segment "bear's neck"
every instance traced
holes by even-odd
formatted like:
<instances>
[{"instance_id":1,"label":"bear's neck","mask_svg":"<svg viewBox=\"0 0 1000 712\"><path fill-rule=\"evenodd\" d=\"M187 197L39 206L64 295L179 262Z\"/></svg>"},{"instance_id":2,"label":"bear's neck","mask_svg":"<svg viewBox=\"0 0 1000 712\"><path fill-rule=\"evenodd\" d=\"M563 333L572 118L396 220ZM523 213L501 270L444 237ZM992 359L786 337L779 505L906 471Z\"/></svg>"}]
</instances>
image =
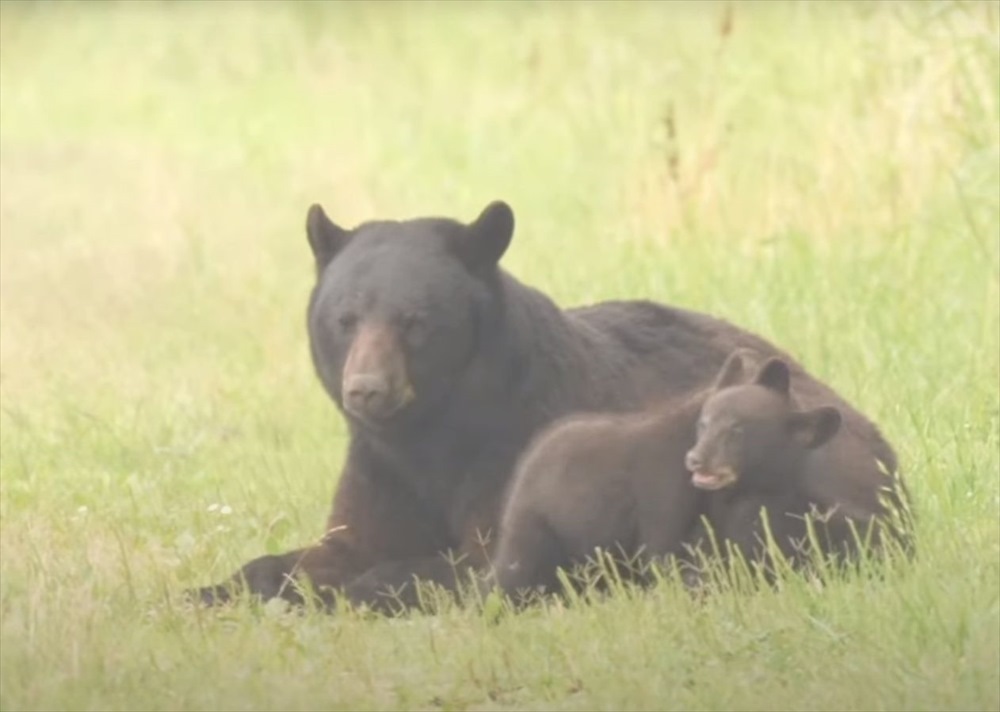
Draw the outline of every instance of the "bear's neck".
<instances>
[{"instance_id":1,"label":"bear's neck","mask_svg":"<svg viewBox=\"0 0 1000 712\"><path fill-rule=\"evenodd\" d=\"M544 409L538 398L545 398L555 403L567 403L578 399L580 394L592 391L579 382L595 372L595 354L581 332L581 325L570 320L565 313L550 297L538 290L522 283L506 272L501 272L497 284L499 312L493 338L486 339L479 355L490 364L490 371L498 376L496 395L515 404L527 400Z\"/></svg>"}]
</instances>

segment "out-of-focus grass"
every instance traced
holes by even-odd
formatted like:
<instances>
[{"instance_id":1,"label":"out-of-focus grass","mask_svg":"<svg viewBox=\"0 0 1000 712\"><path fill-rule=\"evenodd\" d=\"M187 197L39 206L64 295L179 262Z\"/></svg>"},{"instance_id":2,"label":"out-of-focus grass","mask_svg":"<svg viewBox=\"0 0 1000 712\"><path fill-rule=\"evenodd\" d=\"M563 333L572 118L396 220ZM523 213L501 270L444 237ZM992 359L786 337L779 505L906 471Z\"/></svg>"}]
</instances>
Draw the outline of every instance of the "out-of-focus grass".
<instances>
[{"instance_id":1,"label":"out-of-focus grass","mask_svg":"<svg viewBox=\"0 0 1000 712\"><path fill-rule=\"evenodd\" d=\"M1000 52L996 3L685 4L681 3L3 3L0 7L0 613L0 709L998 709L1000 690L1000 478ZM438 214L470 219L494 197L514 205L519 227L504 265L567 306L606 298L647 297L710 311L773 338L877 420L899 451L920 517L920 559L882 581L850 580L818 591L805 583L751 596L720 596L698 606L670 586L592 606L534 612L490 625L469 610L396 622L285 615L276 610L194 613L177 607L178 589L220 578L251 556L299 545L319 534L344 451L345 428L312 375L303 316L313 270L304 233L305 209L317 200L339 221Z\"/></svg>"}]
</instances>

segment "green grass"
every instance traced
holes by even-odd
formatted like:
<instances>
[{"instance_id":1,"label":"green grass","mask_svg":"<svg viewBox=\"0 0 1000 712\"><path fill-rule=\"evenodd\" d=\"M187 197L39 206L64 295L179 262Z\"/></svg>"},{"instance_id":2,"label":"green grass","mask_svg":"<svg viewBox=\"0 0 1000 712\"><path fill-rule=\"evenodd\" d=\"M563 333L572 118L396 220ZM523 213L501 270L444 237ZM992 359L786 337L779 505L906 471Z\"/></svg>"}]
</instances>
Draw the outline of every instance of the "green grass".
<instances>
[{"instance_id":1,"label":"green grass","mask_svg":"<svg viewBox=\"0 0 1000 712\"><path fill-rule=\"evenodd\" d=\"M1000 55L996 3L735 3L728 33L722 4L641 3L309 4L4 3L0 7L0 447L0 706L3 710L208 709L661 709L996 710L1000 708ZM343 424L312 373L303 322L313 267L304 232L305 209L318 200L338 222L435 214L471 219L494 197L511 202L519 225L504 265L566 306L608 298L647 297L715 313L775 340L874 418L898 449L920 518L918 560L879 579L849 578L821 589L794 579L782 590L690 601L675 585L648 594L489 620L469 609L396 621L289 614L276 608L192 612L180 605L179 590L222 578L249 557L304 544L320 534L347 439Z\"/></svg>"}]
</instances>

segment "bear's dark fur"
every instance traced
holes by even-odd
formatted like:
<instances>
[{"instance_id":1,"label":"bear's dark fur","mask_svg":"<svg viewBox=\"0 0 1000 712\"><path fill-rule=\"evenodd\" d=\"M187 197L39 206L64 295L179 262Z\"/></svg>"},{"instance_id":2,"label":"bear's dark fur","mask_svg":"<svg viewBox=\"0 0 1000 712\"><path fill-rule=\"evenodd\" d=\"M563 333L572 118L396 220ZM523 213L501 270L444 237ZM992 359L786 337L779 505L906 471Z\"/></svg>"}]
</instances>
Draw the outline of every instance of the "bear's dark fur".
<instances>
[{"instance_id":1,"label":"bear's dark fur","mask_svg":"<svg viewBox=\"0 0 1000 712\"><path fill-rule=\"evenodd\" d=\"M308 304L308 326L312 356L320 380L347 420L351 439L323 540L312 547L252 560L225 583L195 591L203 602L225 601L241 585L263 598L300 599L288 580L304 573L318 590L342 589L348 599L382 608L386 587L406 587L400 601L411 606L413 574L453 587L456 573L444 553L460 555L469 567L483 567L491 551L505 491L517 459L531 437L556 418L575 412L635 410L656 400L702 389L734 348L744 346L789 360L794 384L804 403L832 402L846 418L841 441L896 470L896 455L873 423L767 341L714 317L645 301L615 301L563 311L542 293L521 283L497 265L514 235L514 215L506 203L494 202L471 225L443 218L367 222L350 231L334 224L317 204L308 211L307 232L316 263L317 281ZM809 482L817 500L863 513L879 508L877 492L889 480L851 469Z\"/></svg>"}]
</instances>

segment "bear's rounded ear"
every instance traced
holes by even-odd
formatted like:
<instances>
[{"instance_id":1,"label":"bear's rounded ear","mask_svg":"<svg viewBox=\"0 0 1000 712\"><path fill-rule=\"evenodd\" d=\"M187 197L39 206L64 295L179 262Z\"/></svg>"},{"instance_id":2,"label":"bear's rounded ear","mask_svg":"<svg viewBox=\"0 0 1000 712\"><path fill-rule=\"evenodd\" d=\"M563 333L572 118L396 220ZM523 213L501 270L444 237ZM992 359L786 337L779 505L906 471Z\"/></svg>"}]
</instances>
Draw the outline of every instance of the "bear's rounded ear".
<instances>
[{"instance_id":1,"label":"bear's rounded ear","mask_svg":"<svg viewBox=\"0 0 1000 712\"><path fill-rule=\"evenodd\" d=\"M786 396L790 394L790 373L789 368L786 362L779 358L770 358L760 369L754 381L757 384Z\"/></svg>"},{"instance_id":2,"label":"bear's rounded ear","mask_svg":"<svg viewBox=\"0 0 1000 712\"><path fill-rule=\"evenodd\" d=\"M471 269L480 269L495 266L506 251L512 239L514 228L514 214L510 206L502 201L495 201L487 205L478 217L468 227L468 233L462 237L457 246L460 256Z\"/></svg>"},{"instance_id":3,"label":"bear's rounded ear","mask_svg":"<svg viewBox=\"0 0 1000 712\"><path fill-rule=\"evenodd\" d=\"M717 391L743 382L748 365L756 360L759 355L756 351L748 348L739 348L730 353L716 377L711 389Z\"/></svg>"},{"instance_id":4,"label":"bear's rounded ear","mask_svg":"<svg viewBox=\"0 0 1000 712\"><path fill-rule=\"evenodd\" d=\"M338 226L329 219L320 204L313 204L308 211L306 225L307 236L316 262L317 272L321 272L343 247L351 234Z\"/></svg>"},{"instance_id":5,"label":"bear's rounded ear","mask_svg":"<svg viewBox=\"0 0 1000 712\"><path fill-rule=\"evenodd\" d=\"M830 406L823 406L810 411L793 413L790 417L789 425L791 430L792 437L807 449L814 449L826 443L839 431L842 421L842 416L837 408Z\"/></svg>"}]
</instances>

